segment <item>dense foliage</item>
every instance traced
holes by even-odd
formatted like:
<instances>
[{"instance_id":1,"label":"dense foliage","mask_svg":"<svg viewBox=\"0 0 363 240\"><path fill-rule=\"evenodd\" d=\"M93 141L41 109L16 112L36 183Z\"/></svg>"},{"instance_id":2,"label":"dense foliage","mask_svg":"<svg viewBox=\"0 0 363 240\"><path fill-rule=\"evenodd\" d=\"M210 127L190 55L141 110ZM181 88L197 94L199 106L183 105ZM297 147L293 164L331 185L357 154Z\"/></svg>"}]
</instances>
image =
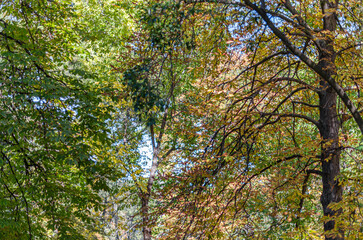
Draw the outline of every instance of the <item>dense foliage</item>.
<instances>
[{"instance_id":1,"label":"dense foliage","mask_svg":"<svg viewBox=\"0 0 363 240\"><path fill-rule=\"evenodd\" d=\"M0 142L0 239L294 239L362 239L362 134L363 130L361 89L363 76L362 61L362 26L363 9L358 1L350 0L331 1L227 0L159 0L45 1L22 0L0 2Z\"/></svg>"},{"instance_id":2,"label":"dense foliage","mask_svg":"<svg viewBox=\"0 0 363 240\"><path fill-rule=\"evenodd\" d=\"M40 238L80 239L86 236L88 231L94 231L95 227L90 214L93 209L97 210L102 202L97 193L101 190L108 190L107 181L118 178L121 171L115 168L107 150L111 143L107 123L110 119L113 107L106 103L105 95L113 86L102 78L103 68L93 69L85 59L91 50L83 46L88 43L85 38L90 37L84 33L88 26L85 18L71 1L50 2L44 1L3 1L0 6L1 10L0 34L1 40L1 154L1 214L0 235L2 239L29 239ZM94 41L93 48L98 43Z\"/></svg>"}]
</instances>

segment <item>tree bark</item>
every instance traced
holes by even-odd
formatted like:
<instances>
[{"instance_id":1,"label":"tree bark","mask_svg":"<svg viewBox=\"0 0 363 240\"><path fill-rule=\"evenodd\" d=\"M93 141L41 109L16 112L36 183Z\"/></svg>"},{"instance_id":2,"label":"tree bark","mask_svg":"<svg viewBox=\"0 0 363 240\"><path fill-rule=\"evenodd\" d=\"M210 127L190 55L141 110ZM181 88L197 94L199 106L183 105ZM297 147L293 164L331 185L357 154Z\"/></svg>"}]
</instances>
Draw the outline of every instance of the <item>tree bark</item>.
<instances>
[{"instance_id":1,"label":"tree bark","mask_svg":"<svg viewBox=\"0 0 363 240\"><path fill-rule=\"evenodd\" d=\"M320 119L320 133L322 138L321 153L322 177L323 190L321 197L321 202L323 209L324 215L329 220L324 222L325 240L340 240L344 239L344 230L337 225L336 219L341 213L342 209L334 210L329 205L332 203L337 203L343 200L343 187L339 184L340 166L340 158L341 152L339 142L339 133L340 125L336 109L337 99L337 93L328 82L321 78L320 83L319 101ZM336 74L335 65L334 38L333 34L336 29L336 19L332 10L337 7L330 2L322 0L321 5L324 16L324 30L326 31L319 42L320 47L319 62L318 66L330 78ZM329 234L333 229L336 234Z\"/></svg>"},{"instance_id":2,"label":"tree bark","mask_svg":"<svg viewBox=\"0 0 363 240\"><path fill-rule=\"evenodd\" d=\"M337 98L336 94L332 88L328 86L325 82L320 82L323 89L320 93L320 133L323 140L321 148L322 153L321 155L323 191L321 197L321 203L323 207L324 217L333 218L340 216L341 210L334 211L328 205L332 203L337 203L342 200L343 188L339 183L338 179L340 172L340 160L339 137L339 122L337 117L336 104ZM344 231L337 226L336 225L336 221L332 219L324 223L324 232L329 231L335 228L338 230L340 236L330 237L327 233L325 239L328 240L339 240L344 239Z\"/></svg>"},{"instance_id":3,"label":"tree bark","mask_svg":"<svg viewBox=\"0 0 363 240\"><path fill-rule=\"evenodd\" d=\"M149 225L149 214L148 210L149 206L149 201L150 195L147 193L146 193L141 197L141 201L142 209L141 207L142 215L143 226L142 230L143 234L143 239L146 240L151 240L151 229Z\"/></svg>"},{"instance_id":4,"label":"tree bark","mask_svg":"<svg viewBox=\"0 0 363 240\"><path fill-rule=\"evenodd\" d=\"M160 137L157 142L155 142L154 131L154 129L152 125L150 128L152 144L153 155L151 168L150 169L150 174L148 179L147 188L147 192L141 194L142 213L143 223L143 234L144 240L151 240L152 232L150 225L149 210L149 202L152 190L153 184L155 180L157 169L158 169L159 161L160 142L161 140L162 135L161 133Z\"/></svg>"}]
</instances>

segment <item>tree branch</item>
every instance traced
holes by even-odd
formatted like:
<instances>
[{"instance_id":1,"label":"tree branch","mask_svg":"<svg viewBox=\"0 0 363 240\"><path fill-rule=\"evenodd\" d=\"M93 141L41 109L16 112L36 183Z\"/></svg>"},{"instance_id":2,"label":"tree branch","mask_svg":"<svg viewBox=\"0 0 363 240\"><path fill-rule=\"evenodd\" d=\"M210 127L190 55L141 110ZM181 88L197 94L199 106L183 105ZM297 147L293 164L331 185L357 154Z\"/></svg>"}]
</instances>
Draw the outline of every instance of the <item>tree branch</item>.
<instances>
[{"instance_id":1,"label":"tree branch","mask_svg":"<svg viewBox=\"0 0 363 240\"><path fill-rule=\"evenodd\" d=\"M309 169L305 171L306 173L311 174L315 174L321 176L323 175L323 172L318 170L310 169Z\"/></svg>"},{"instance_id":2,"label":"tree branch","mask_svg":"<svg viewBox=\"0 0 363 240\"><path fill-rule=\"evenodd\" d=\"M248 0L242 0L246 5L256 11L262 18L266 23L271 30L282 42L291 52L302 60L306 65L312 69L324 79L335 91L342 100L352 114L361 131L361 134L363 134L363 120L360 114L344 90L325 70L320 67L314 62L304 54L290 41L287 36L276 27L269 18L265 10L260 8L256 5Z\"/></svg>"},{"instance_id":3,"label":"tree branch","mask_svg":"<svg viewBox=\"0 0 363 240\"><path fill-rule=\"evenodd\" d=\"M351 113L361 132L363 135L363 120L360 114L344 90L339 84L335 82L334 78L329 75L325 70L320 67L308 57L303 53L290 41L288 37L275 26L267 14L266 9L260 8L249 0L243 0L243 2L230 1L224 0L189 0L185 3L200 3L204 2L213 3L218 3L223 4L232 5L249 8L257 12L266 23L271 30L293 54L303 61L307 66L313 70L319 75L331 86L341 99L347 107Z\"/></svg>"},{"instance_id":4,"label":"tree branch","mask_svg":"<svg viewBox=\"0 0 363 240\"><path fill-rule=\"evenodd\" d=\"M261 112L259 113L263 116L273 116L284 117L295 118L299 118L307 120L307 121L312 123L318 127L319 129L320 127L320 126L319 122L310 117L300 114L294 114L292 113L288 114L272 113Z\"/></svg>"}]
</instances>

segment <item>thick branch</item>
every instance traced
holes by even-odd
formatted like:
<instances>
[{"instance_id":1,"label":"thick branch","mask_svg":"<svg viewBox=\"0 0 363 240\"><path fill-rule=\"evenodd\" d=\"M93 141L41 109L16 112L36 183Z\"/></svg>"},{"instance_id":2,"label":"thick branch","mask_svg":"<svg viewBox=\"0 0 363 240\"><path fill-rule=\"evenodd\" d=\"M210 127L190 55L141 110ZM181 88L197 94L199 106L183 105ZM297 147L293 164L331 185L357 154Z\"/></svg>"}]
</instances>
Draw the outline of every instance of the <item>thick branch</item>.
<instances>
[{"instance_id":1,"label":"thick branch","mask_svg":"<svg viewBox=\"0 0 363 240\"><path fill-rule=\"evenodd\" d=\"M311 174L315 174L321 176L323 175L323 172L319 171L320 170L309 169L305 171L307 172L305 173Z\"/></svg>"},{"instance_id":2,"label":"thick branch","mask_svg":"<svg viewBox=\"0 0 363 240\"><path fill-rule=\"evenodd\" d=\"M292 114L294 113L287 114L273 113L269 113L261 112L260 114L263 116L273 116L284 117L295 118L299 118L304 119L312 123L318 127L319 128L320 126L319 122L310 117L300 114Z\"/></svg>"},{"instance_id":3,"label":"thick branch","mask_svg":"<svg viewBox=\"0 0 363 240\"><path fill-rule=\"evenodd\" d=\"M360 114L357 109L353 104L344 90L330 75L304 54L289 40L287 36L276 27L269 18L265 10L260 8L248 0L242 1L249 7L256 11L262 18L266 23L271 30L283 43L291 52L302 60L306 65L312 69L324 79L335 91L342 100L352 114L355 120L359 127L362 134L363 134L363 120Z\"/></svg>"},{"instance_id":4,"label":"thick branch","mask_svg":"<svg viewBox=\"0 0 363 240\"><path fill-rule=\"evenodd\" d=\"M257 12L265 22L270 29L282 42L292 53L304 62L307 66L313 70L325 80L334 90L342 100L347 107L351 113L361 132L363 135L363 120L360 114L344 90L339 84L335 82L334 78L329 75L325 70L320 67L296 47L283 32L278 29L270 19L267 14L266 9L260 8L255 4L248 0L243 0L243 2L232 1L222 0L190 0L184 2L189 3L199 3L205 2L212 3L217 3L229 5L233 5L241 7L246 7L251 9ZM304 24L303 22L300 23Z\"/></svg>"}]
</instances>

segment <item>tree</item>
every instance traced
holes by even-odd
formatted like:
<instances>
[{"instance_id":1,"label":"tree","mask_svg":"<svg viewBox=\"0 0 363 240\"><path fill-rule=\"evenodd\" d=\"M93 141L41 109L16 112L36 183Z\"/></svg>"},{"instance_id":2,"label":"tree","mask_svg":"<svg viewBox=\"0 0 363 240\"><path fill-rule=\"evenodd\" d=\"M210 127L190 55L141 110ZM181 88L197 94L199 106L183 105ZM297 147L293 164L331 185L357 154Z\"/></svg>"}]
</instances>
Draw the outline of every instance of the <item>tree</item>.
<instances>
[{"instance_id":1,"label":"tree","mask_svg":"<svg viewBox=\"0 0 363 240\"><path fill-rule=\"evenodd\" d=\"M110 119L114 107L106 102L112 101L107 94L113 87L105 73L111 67L99 64L95 67L88 57L91 50L88 44L93 41L93 57L106 58L99 53L104 50L97 41L103 32L92 32L92 40L86 30L90 25L86 13L87 9L78 9L78 2L64 1L4 1L0 4L1 12L0 28L1 106L1 193L1 221L0 234L1 238L31 239L38 238L83 239L97 231L92 211L99 211L102 205L102 200L98 193L102 190L109 191L108 181L115 180L124 174L110 156L111 141L107 124Z\"/></svg>"},{"instance_id":2,"label":"tree","mask_svg":"<svg viewBox=\"0 0 363 240\"><path fill-rule=\"evenodd\" d=\"M357 147L356 138L360 138L362 131L362 119L360 115L361 61L361 34L362 23L358 20L362 13L356 2L352 1L331 2L327 1L314 2L264 1L257 2L243 1L203 0L199 1L182 1L181 5L195 8L212 5L224 10L227 16L223 21L227 22L231 33L227 54L231 59L230 63L241 57L246 58L243 65L223 68L217 84L212 86L228 95L227 107L220 109L223 119L217 118L220 123L214 126L214 135L209 131L205 132L206 136L210 136L212 145L204 143L205 151L199 158L206 160L202 163L193 157L189 157L190 170L186 172L177 167L181 174L176 171L169 173L176 178L175 182L180 188L170 195L169 200L180 203L174 205L182 212L187 212L184 225L178 222L185 232L184 237L196 235L200 236L215 229L226 218L232 202L243 204L243 197L248 197L247 185L265 186L266 191L273 191L265 200L276 201L275 195L278 189L284 189L283 193L300 199L295 205L288 202L290 210L294 209L296 227L301 219L300 213L306 201L306 190L317 188L308 186L311 175L320 176L322 191L320 201L323 211L323 224L326 239L344 239L344 235L353 238L358 236L359 229L350 229L348 221L349 215L354 216L360 204L354 206L355 210L349 213L348 203L343 200L343 186L348 189L357 184L357 175L353 178L347 178L347 172L341 173L341 166L349 163L354 164L347 149ZM210 225L200 223L201 219L214 210L206 209L212 205L202 203L209 194L214 195L219 188L224 194L224 209L218 218L212 216ZM268 213L272 218L270 230L277 226L276 213ZM222 184L221 178L230 184L240 181L240 187L231 188L227 183ZM208 17L203 22L206 28L214 28ZM320 149L309 143L314 142L317 135ZM292 169L293 175L281 170L281 168ZM360 172L360 165L356 164L353 171ZM213 94L202 96L208 99L213 98ZM294 189L294 185L299 186L299 195ZM354 152L353 158L360 156L359 152ZM240 206L238 211L246 210L245 206ZM227 80L221 79L227 74ZM204 131L199 127L197 132ZM350 119L357 125L353 126ZM287 175L279 174L278 170ZM282 207L271 204L276 208Z\"/></svg>"},{"instance_id":3,"label":"tree","mask_svg":"<svg viewBox=\"0 0 363 240\"><path fill-rule=\"evenodd\" d=\"M362 8L355 0L315 1L186 0L182 1L159 0L141 1L119 0L85 1L42 1L1 1L0 36L0 142L0 234L1 238L31 239L38 238L85 239L106 235L119 239L122 235L137 237L136 227L142 228L144 239L203 239L250 239L269 238L303 239L324 237L328 239L358 239L362 237L362 164L362 108L360 92L362 85ZM139 149L146 139L150 142L152 155L150 166L146 168Z\"/></svg>"},{"instance_id":4,"label":"tree","mask_svg":"<svg viewBox=\"0 0 363 240\"><path fill-rule=\"evenodd\" d=\"M192 77L186 69L192 65L196 66L200 63L199 48L204 48L204 45L193 46L195 34L204 31L202 28L187 29L184 20L197 21L197 18L189 19L185 16L179 3L173 2L166 2L150 1L140 7L138 30L134 37L130 39L129 51L121 56L132 56L128 64L114 68L123 74L123 84L125 88L124 96L130 101L134 112L137 116L143 134L149 138L152 152L151 165L147 172L130 173L137 187L140 201L140 215L142 219L142 225L144 239L152 239L152 230L160 216L157 209L153 207L156 203L158 189L162 188L162 181L158 177L158 172L162 175L164 171L163 167L168 168L168 160L175 151L183 149L184 145L179 145L177 135L173 134L174 125L184 116L182 100L182 96L188 91L189 81ZM220 36L211 34L204 37L214 41L219 41ZM217 56L213 61L217 63Z\"/></svg>"}]
</instances>

